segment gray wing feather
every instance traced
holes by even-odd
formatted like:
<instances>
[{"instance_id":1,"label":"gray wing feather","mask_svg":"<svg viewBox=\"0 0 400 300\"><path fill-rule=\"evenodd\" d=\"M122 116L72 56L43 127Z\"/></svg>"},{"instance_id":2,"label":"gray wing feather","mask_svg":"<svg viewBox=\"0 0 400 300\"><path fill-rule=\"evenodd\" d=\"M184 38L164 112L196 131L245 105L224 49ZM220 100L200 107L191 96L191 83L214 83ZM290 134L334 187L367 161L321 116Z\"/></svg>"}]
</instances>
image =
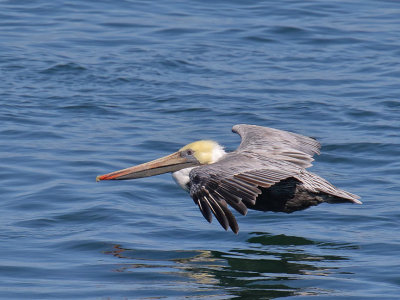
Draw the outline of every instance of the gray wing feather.
<instances>
[{"instance_id":1,"label":"gray wing feather","mask_svg":"<svg viewBox=\"0 0 400 300\"><path fill-rule=\"evenodd\" d=\"M297 134L281 130L253 125L240 124L233 126L232 131L239 134L243 140L236 151L237 152L256 154L270 158L274 158L278 160L283 160L300 166L304 168L310 167L314 154L320 154L320 143L312 138Z\"/></svg>"},{"instance_id":2,"label":"gray wing feather","mask_svg":"<svg viewBox=\"0 0 400 300\"><path fill-rule=\"evenodd\" d=\"M363 203L357 199L361 198L359 196L340 189L336 187L331 184L326 180L319 176L313 173L309 172L305 170L303 170L294 177L300 181L305 189L312 192L316 193L320 193L320 192L332 195L337 197L342 198L349 200L354 203L361 204Z\"/></svg>"}]
</instances>

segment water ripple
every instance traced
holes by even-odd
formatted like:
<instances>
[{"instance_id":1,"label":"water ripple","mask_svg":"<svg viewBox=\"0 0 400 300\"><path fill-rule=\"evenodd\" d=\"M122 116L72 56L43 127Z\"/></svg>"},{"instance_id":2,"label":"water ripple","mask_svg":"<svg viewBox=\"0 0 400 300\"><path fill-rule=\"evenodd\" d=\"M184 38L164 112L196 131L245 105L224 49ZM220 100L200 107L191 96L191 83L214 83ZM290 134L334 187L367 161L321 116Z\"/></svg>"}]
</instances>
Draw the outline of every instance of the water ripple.
<instances>
[{"instance_id":1,"label":"water ripple","mask_svg":"<svg viewBox=\"0 0 400 300\"><path fill-rule=\"evenodd\" d=\"M400 191L399 138L400 123L399 62L399 4L395 1L342 2L200 1L174 1L164 2L134 1L112 2L46 1L39 0L30 2L0 1L0 124L0 188L2 199L0 266L0 295L8 299L140 298L269 299L284 297L304 299L313 296L344 299L397 299L399 288L397 256L400 250L398 196ZM325 177L339 187L361 195L364 205L322 205L292 214L250 212L245 216L237 216L241 229L239 236L223 232L216 223L206 223L188 195L177 188L169 175L131 181L94 183L97 175L154 159L172 152L193 140L215 139L232 151L240 144L240 137L230 132L235 123L248 123L279 128L315 137L322 143L322 154L316 158L312 171Z\"/></svg>"}]
</instances>

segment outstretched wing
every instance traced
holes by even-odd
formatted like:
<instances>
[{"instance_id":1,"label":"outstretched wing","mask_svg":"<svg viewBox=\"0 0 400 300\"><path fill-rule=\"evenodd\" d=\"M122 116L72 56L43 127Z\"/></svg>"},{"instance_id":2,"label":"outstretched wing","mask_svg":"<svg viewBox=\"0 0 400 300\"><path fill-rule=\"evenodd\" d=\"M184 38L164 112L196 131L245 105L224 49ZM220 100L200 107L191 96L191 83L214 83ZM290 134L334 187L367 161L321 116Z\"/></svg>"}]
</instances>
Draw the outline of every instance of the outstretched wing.
<instances>
[{"instance_id":1,"label":"outstretched wing","mask_svg":"<svg viewBox=\"0 0 400 300\"><path fill-rule=\"evenodd\" d=\"M221 160L213 164L201 166L193 169L190 173L190 194L194 201L199 207L204 217L211 223L213 214L226 231L230 226L233 232L237 233L239 228L235 218L229 209L228 204L244 216L247 212L247 208L246 204L254 205L257 197L261 192L261 187L267 188L280 181L300 173L302 168L290 163L267 158L261 159L256 156L252 157L247 154L233 152L228 154Z\"/></svg>"},{"instance_id":2,"label":"outstretched wing","mask_svg":"<svg viewBox=\"0 0 400 300\"><path fill-rule=\"evenodd\" d=\"M239 134L242 139L241 144L235 152L240 153L246 153L257 154L269 158L286 161L297 165L304 168L310 167L314 154L319 154L320 144L319 142L312 138L289 132L271 128L252 125L241 124L233 126L232 131Z\"/></svg>"},{"instance_id":3,"label":"outstretched wing","mask_svg":"<svg viewBox=\"0 0 400 300\"><path fill-rule=\"evenodd\" d=\"M260 188L267 188L284 179L298 175L307 167L311 166L312 156L319 153L320 144L314 139L297 134L270 128L243 124L233 126L232 131L239 134L242 138L242 142L236 151L228 154L222 159L216 163L195 168L190 172L190 194L194 201L199 207L204 217L211 223L213 214L226 231L229 227L237 234L239 228L235 218L229 209L228 204L244 216L247 212L246 204L254 205L257 197L261 192Z\"/></svg>"}]
</instances>

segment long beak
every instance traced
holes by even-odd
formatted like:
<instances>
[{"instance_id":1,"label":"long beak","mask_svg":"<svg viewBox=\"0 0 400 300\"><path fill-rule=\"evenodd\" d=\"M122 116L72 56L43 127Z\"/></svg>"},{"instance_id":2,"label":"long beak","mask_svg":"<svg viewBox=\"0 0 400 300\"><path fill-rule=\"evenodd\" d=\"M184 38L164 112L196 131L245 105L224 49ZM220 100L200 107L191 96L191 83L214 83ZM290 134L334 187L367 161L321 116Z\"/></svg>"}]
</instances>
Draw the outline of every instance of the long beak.
<instances>
[{"instance_id":1,"label":"long beak","mask_svg":"<svg viewBox=\"0 0 400 300\"><path fill-rule=\"evenodd\" d=\"M198 164L197 162L190 161L186 158L181 156L180 152L175 152L175 153L143 164L124 169L106 174L97 176L95 181L108 180L120 180L133 179L152 176L161 174L169 172L174 172L185 168L194 166Z\"/></svg>"}]
</instances>

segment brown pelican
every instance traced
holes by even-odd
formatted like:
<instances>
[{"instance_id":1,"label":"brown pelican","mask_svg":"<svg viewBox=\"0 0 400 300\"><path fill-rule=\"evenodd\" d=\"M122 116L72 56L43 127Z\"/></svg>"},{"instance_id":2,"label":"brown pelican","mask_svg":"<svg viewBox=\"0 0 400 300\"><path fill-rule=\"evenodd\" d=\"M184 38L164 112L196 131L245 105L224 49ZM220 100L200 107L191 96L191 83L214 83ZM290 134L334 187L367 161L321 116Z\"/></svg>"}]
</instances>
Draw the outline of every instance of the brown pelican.
<instances>
[{"instance_id":1,"label":"brown pelican","mask_svg":"<svg viewBox=\"0 0 400 300\"><path fill-rule=\"evenodd\" d=\"M191 143L172 154L140 165L98 176L95 180L122 180L146 177L171 172L173 177L182 188L188 191L207 221L211 223L213 214L224 229L231 228L234 233L238 232L239 228L234 216L228 208L228 204L241 214L246 215L248 209L290 213L323 203L340 203L347 202L361 204L358 196L337 188L324 179L306 170L311 165L313 154L319 154L320 144L315 139L297 134L272 128L241 124L233 126L232 131L239 134L242 140L240 145L235 151L228 153L216 142L208 140L203 140Z\"/></svg>"}]
</instances>

